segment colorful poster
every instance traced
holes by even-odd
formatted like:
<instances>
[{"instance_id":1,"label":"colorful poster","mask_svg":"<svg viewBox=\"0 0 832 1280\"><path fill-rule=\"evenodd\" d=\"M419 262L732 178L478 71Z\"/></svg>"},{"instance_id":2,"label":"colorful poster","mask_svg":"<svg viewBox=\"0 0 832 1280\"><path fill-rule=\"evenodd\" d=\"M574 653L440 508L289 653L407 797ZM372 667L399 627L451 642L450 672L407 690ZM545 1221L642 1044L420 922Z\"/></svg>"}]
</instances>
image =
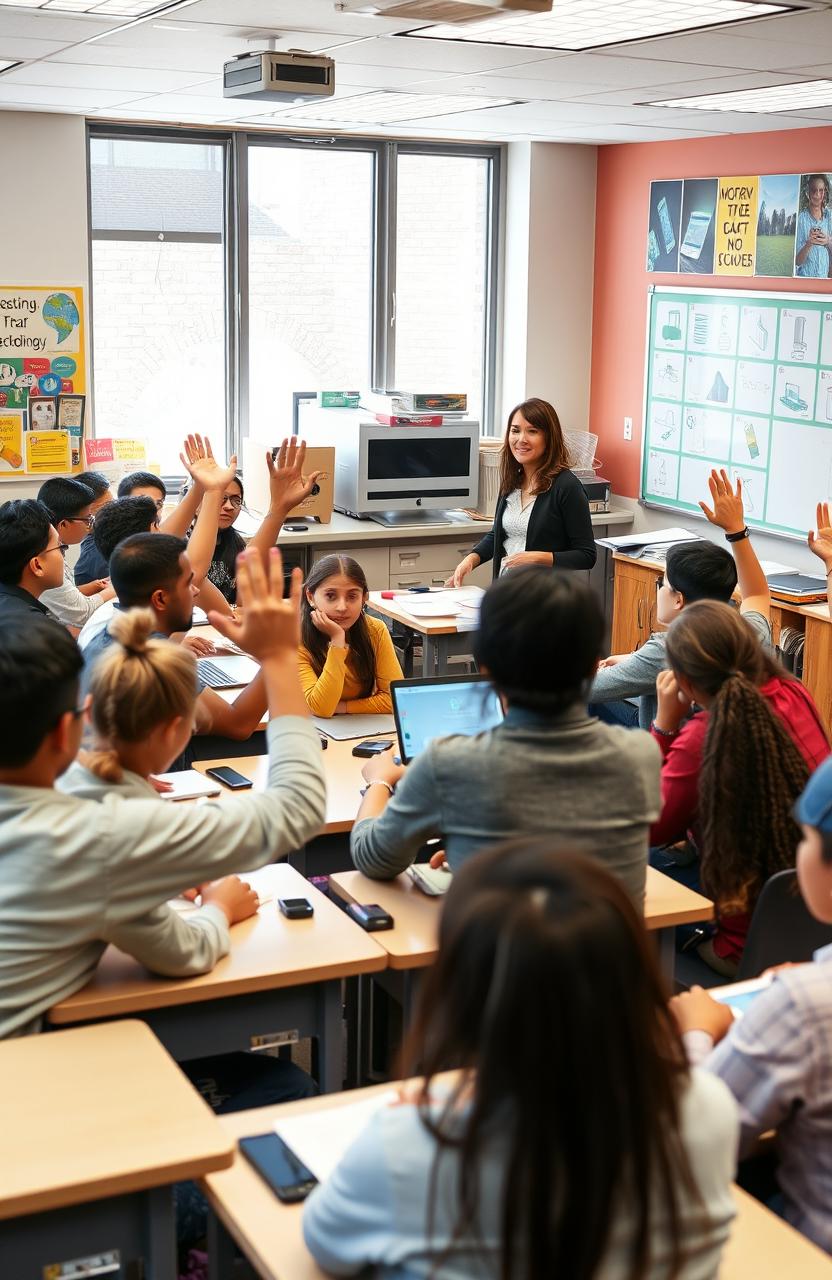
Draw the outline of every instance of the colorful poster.
<instances>
[{"instance_id":1,"label":"colorful poster","mask_svg":"<svg viewBox=\"0 0 832 1280\"><path fill-rule=\"evenodd\" d=\"M25 469L27 473L57 475L70 472L71 466L71 439L68 431L26 431L25 436Z\"/></svg>"},{"instance_id":2,"label":"colorful poster","mask_svg":"<svg viewBox=\"0 0 832 1280\"><path fill-rule=\"evenodd\" d=\"M754 274L759 182L758 177L731 177L719 179L716 231L715 275L750 276Z\"/></svg>"},{"instance_id":3,"label":"colorful poster","mask_svg":"<svg viewBox=\"0 0 832 1280\"><path fill-rule=\"evenodd\" d=\"M653 181L650 188L650 204L647 251L647 271L652 272L668 272L675 273L678 269L679 239L682 197L682 181Z\"/></svg>"},{"instance_id":4,"label":"colorful poster","mask_svg":"<svg viewBox=\"0 0 832 1280\"><path fill-rule=\"evenodd\" d=\"M0 409L0 475L13 474L22 474L23 460L23 420L24 416L22 410L8 410Z\"/></svg>"},{"instance_id":5,"label":"colorful poster","mask_svg":"<svg viewBox=\"0 0 832 1280\"><path fill-rule=\"evenodd\" d=\"M138 469L148 469L146 440L138 438L122 438L103 437L84 440L84 455L86 468L100 470L113 481Z\"/></svg>"},{"instance_id":6,"label":"colorful poster","mask_svg":"<svg viewBox=\"0 0 832 1280\"><path fill-rule=\"evenodd\" d=\"M36 409L40 419L24 423L44 441L54 423L39 415L49 414L45 398L53 399L62 392L85 393L86 337L83 288L79 286L0 285L0 412ZM14 470L18 477L29 471L29 451L21 440L22 465ZM47 468L41 463L42 451L37 450L35 474L43 474ZM57 471L70 471L71 451L68 464L56 467ZM13 473L0 465L0 479ZM77 437L75 455L81 461ZM56 458L64 452L53 446Z\"/></svg>"},{"instance_id":7,"label":"colorful poster","mask_svg":"<svg viewBox=\"0 0 832 1280\"><path fill-rule=\"evenodd\" d=\"M827 280L832 274L832 176L828 173L801 174L798 212L796 220L794 271L795 276Z\"/></svg>"},{"instance_id":8,"label":"colorful poster","mask_svg":"<svg viewBox=\"0 0 832 1280\"><path fill-rule=\"evenodd\" d=\"M717 178L697 179L685 179L683 188L682 216L681 220L682 236L679 253L679 269L680 273L713 275L714 263L716 205L719 182Z\"/></svg>"}]
</instances>

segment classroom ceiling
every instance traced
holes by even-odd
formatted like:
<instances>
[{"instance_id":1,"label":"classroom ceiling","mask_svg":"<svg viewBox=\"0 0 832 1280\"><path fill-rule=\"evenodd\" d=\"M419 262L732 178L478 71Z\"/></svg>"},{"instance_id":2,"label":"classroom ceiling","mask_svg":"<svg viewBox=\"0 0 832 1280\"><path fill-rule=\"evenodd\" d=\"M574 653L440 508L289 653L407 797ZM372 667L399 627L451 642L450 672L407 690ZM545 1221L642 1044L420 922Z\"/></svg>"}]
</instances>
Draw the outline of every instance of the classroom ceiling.
<instances>
[{"instance_id":1,"label":"classroom ceiling","mask_svg":"<svg viewBox=\"0 0 832 1280\"><path fill-rule=\"evenodd\" d=\"M832 0L781 0L790 10L772 12L776 0L553 0L564 21L555 33L574 47L557 48L471 39L463 27L429 33L429 24L342 11L333 0L174 0L146 14L151 0L0 0L0 64L16 63L0 73L0 110L71 112L98 119L201 125L243 124L256 128L444 139L566 141L592 144L659 140L832 124ZM326 51L336 62L336 93L316 129L314 108L281 108L274 103L222 99L221 64L232 57L264 47ZM626 6L631 6L634 30L653 6L666 26L667 14L718 17L738 13L743 20L624 43L606 43ZM783 110L782 95L771 113L748 111L748 90L829 80L828 91L803 95L830 104ZM721 110L658 106L654 103L744 90L741 112L723 101ZM411 114L398 93L432 98L431 105L417 100ZM582 26L594 47L580 50Z\"/></svg>"}]
</instances>

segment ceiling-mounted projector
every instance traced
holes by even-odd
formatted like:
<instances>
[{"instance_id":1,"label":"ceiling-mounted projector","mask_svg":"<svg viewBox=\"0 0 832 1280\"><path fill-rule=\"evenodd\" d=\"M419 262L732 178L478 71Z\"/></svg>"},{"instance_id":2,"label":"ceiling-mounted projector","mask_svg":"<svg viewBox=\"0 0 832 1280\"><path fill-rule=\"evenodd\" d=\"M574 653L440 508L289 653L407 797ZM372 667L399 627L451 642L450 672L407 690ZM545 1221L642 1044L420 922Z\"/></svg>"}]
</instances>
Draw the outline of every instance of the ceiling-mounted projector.
<instances>
[{"instance_id":1,"label":"ceiling-mounted projector","mask_svg":"<svg viewBox=\"0 0 832 1280\"><path fill-rule=\"evenodd\" d=\"M551 12L554 0L341 0L335 6L340 12L369 13L386 17L440 24L472 22L505 14L538 14Z\"/></svg>"},{"instance_id":2,"label":"ceiling-mounted projector","mask_svg":"<svg viewBox=\"0 0 832 1280\"><path fill-rule=\"evenodd\" d=\"M335 62L330 58L294 50L282 52L265 51L243 54L223 65L223 96L270 101L295 102L330 97L335 91Z\"/></svg>"}]
</instances>

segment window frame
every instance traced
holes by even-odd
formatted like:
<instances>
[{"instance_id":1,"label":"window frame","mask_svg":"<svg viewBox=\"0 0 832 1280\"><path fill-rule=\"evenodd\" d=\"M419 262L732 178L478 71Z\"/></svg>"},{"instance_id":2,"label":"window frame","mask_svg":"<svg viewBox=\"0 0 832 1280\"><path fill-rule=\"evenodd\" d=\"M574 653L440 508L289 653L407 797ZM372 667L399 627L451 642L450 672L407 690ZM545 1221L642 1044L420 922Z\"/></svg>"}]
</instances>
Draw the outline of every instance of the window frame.
<instances>
[{"instance_id":1,"label":"window frame","mask_svg":"<svg viewBox=\"0 0 832 1280\"><path fill-rule=\"evenodd\" d=\"M89 122L86 148L90 286L88 301L91 360L90 387L94 404L95 352L93 240L154 241L162 235L171 242L225 242L225 286L224 291L226 452L240 457L249 422L250 283L249 278L248 163L250 146L307 150L359 151L373 155L373 224L372 273L368 283L371 305L371 381L375 387L393 387L396 348L397 162L402 155L436 155L487 160L487 214L484 280L483 368L481 433L494 434L498 389L498 333L501 298L503 145L398 140L350 135L334 137L325 133L296 136L287 133L251 132L244 128L225 130ZM223 233L197 232L110 231L92 228L91 145L93 139L168 142L222 147L224 224ZM163 477L174 486L182 476Z\"/></svg>"}]
</instances>

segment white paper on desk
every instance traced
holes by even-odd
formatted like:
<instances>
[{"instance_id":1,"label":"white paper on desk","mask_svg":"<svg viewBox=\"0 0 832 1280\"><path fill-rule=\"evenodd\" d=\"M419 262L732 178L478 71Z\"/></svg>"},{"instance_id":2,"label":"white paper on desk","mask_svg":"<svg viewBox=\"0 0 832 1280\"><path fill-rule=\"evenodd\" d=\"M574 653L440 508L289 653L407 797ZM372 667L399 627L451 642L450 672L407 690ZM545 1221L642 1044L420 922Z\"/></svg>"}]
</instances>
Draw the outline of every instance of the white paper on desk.
<instances>
[{"instance_id":1,"label":"white paper on desk","mask_svg":"<svg viewBox=\"0 0 832 1280\"><path fill-rule=\"evenodd\" d=\"M159 793L163 799L174 801L189 799L201 796L211 796L221 794L222 787L212 779L193 769L189 769L156 775L159 779L172 785L173 791Z\"/></svg>"},{"instance_id":2,"label":"white paper on desk","mask_svg":"<svg viewBox=\"0 0 832 1280\"><path fill-rule=\"evenodd\" d=\"M779 574L795 574L800 571L795 567L768 560L760 560L760 566L766 577Z\"/></svg>"},{"instance_id":3,"label":"white paper on desk","mask_svg":"<svg viewBox=\"0 0 832 1280\"><path fill-rule=\"evenodd\" d=\"M395 723L393 715L381 714L366 714L344 715L330 718L322 717L312 717L313 723L320 732L337 741L345 741L395 733Z\"/></svg>"},{"instance_id":4,"label":"white paper on desk","mask_svg":"<svg viewBox=\"0 0 832 1280\"><path fill-rule=\"evenodd\" d=\"M444 593L437 593L436 595L428 594L413 597L400 605L402 611L418 619L422 619L455 617L462 612L462 605L450 598Z\"/></svg>"},{"instance_id":5,"label":"white paper on desk","mask_svg":"<svg viewBox=\"0 0 832 1280\"><path fill-rule=\"evenodd\" d=\"M321 1183L329 1177L347 1150L376 1113L396 1100L397 1092L390 1090L358 1102L283 1118L274 1127L275 1131Z\"/></svg>"},{"instance_id":6,"label":"white paper on desk","mask_svg":"<svg viewBox=\"0 0 832 1280\"><path fill-rule=\"evenodd\" d=\"M240 872L240 879L249 884L257 893L259 901L261 907L274 899L275 895L274 875L272 866L265 866L250 872ZM193 902L183 896L169 900L169 905L182 915L188 915L200 909L201 902Z\"/></svg>"},{"instance_id":7,"label":"white paper on desk","mask_svg":"<svg viewBox=\"0 0 832 1280\"><path fill-rule=\"evenodd\" d=\"M667 529L657 529L643 532L639 534L633 533L618 535L606 538L596 539L596 545L619 551L633 550L649 545L656 545L684 541L701 540L699 534L680 527L674 527Z\"/></svg>"}]
</instances>

